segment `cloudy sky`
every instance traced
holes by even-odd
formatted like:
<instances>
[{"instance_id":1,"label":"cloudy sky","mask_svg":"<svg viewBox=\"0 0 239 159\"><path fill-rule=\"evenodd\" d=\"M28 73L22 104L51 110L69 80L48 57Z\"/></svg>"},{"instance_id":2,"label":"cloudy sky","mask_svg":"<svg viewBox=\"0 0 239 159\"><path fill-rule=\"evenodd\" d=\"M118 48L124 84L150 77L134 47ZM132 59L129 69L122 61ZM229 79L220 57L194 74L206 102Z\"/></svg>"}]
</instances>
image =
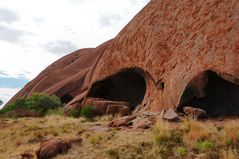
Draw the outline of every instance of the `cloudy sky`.
<instances>
[{"instance_id":1,"label":"cloudy sky","mask_svg":"<svg viewBox=\"0 0 239 159\"><path fill-rule=\"evenodd\" d=\"M28 82L34 78L38 73L54 61L67 54L80 48L90 47L94 47L114 37L133 17L138 12L150 1L148 0L64 0L0 0L0 98L5 102L9 99Z\"/></svg>"}]
</instances>

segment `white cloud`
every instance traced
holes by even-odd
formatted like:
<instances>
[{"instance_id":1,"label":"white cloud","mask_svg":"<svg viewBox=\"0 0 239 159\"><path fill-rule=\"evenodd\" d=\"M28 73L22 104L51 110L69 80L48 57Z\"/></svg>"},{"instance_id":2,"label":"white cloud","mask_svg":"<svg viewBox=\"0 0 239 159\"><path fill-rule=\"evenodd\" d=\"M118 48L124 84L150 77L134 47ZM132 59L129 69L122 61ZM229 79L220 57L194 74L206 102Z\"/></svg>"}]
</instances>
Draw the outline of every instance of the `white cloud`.
<instances>
[{"instance_id":1,"label":"white cloud","mask_svg":"<svg viewBox=\"0 0 239 159\"><path fill-rule=\"evenodd\" d=\"M42 45L47 51L52 53L54 54L63 55L67 53L72 52L76 50L77 50L76 46L74 46L74 44L70 41L66 41L60 40L62 41L49 42L45 44Z\"/></svg>"},{"instance_id":2,"label":"white cloud","mask_svg":"<svg viewBox=\"0 0 239 159\"><path fill-rule=\"evenodd\" d=\"M19 18L16 12L8 9L6 8L0 8L0 21L8 23L11 23L19 20Z\"/></svg>"},{"instance_id":3,"label":"white cloud","mask_svg":"<svg viewBox=\"0 0 239 159\"><path fill-rule=\"evenodd\" d=\"M0 24L0 40L9 42L16 43L20 41L23 36L24 36L25 32L21 31L22 30L18 30L4 26L1 26Z\"/></svg>"}]
</instances>

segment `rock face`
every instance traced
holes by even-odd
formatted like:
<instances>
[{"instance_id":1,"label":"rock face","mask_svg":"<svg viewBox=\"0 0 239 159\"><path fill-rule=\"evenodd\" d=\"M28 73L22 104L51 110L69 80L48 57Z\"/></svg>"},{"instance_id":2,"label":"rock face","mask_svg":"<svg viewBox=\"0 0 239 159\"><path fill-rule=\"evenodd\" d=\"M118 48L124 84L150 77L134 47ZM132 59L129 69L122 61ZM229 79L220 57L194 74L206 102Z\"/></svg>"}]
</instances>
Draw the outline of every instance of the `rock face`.
<instances>
[{"instance_id":1,"label":"rock face","mask_svg":"<svg viewBox=\"0 0 239 159\"><path fill-rule=\"evenodd\" d=\"M66 104L66 111L73 108L77 108L85 97L93 97L116 101L124 101L130 103L130 108L133 109L140 106L144 108L140 110L158 111L169 108L173 108L182 111L184 106L188 105L205 110L208 115L216 116L221 115L239 115L239 11L239 4L238 0L233 0L229 1L225 0L183 0L179 1L169 0L151 0L147 6L139 13L135 17L115 38L94 49L85 49L77 51L64 57L51 65L17 94L11 101L13 101L20 97L27 96L34 92L42 92L59 96Z\"/></svg>"},{"instance_id":2,"label":"rock face","mask_svg":"<svg viewBox=\"0 0 239 159\"><path fill-rule=\"evenodd\" d=\"M102 115L106 114L110 115L115 115L119 113L121 116L128 115L129 111L130 113L129 107L129 103L121 101L113 101L107 100L100 98L86 98L82 101L81 106L82 108L86 106L92 106L94 111L95 115Z\"/></svg>"}]
</instances>

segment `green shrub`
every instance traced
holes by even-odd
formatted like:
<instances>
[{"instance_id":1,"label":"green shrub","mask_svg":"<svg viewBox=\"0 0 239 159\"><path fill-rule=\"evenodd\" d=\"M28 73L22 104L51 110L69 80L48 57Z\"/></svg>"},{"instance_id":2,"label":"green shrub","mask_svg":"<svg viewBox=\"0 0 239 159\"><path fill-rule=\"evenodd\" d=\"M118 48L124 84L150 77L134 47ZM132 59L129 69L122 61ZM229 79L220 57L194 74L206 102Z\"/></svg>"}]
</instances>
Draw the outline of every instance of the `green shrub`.
<instances>
[{"instance_id":1,"label":"green shrub","mask_svg":"<svg viewBox=\"0 0 239 159\"><path fill-rule=\"evenodd\" d=\"M86 105L86 106L82 108L80 112L80 116L84 117L89 118L93 117L94 113L94 110L92 106L90 105Z\"/></svg>"},{"instance_id":2,"label":"green shrub","mask_svg":"<svg viewBox=\"0 0 239 159\"><path fill-rule=\"evenodd\" d=\"M42 115L45 115L49 109L55 109L61 106L61 102L60 98L54 95L50 96L45 94L39 93L33 93L30 97L18 99L13 103L4 107L0 112L2 114L8 113L9 112L20 108L29 110L37 112Z\"/></svg>"},{"instance_id":3,"label":"green shrub","mask_svg":"<svg viewBox=\"0 0 239 159\"><path fill-rule=\"evenodd\" d=\"M197 144L197 148L200 150L198 151L207 152L213 150L215 146L212 142L208 140L203 140L205 141L199 141Z\"/></svg>"},{"instance_id":4,"label":"green shrub","mask_svg":"<svg viewBox=\"0 0 239 159\"><path fill-rule=\"evenodd\" d=\"M187 152L186 148L185 148L181 146L177 147L175 150L176 154L180 156L181 157L185 156L187 153Z\"/></svg>"},{"instance_id":5,"label":"green shrub","mask_svg":"<svg viewBox=\"0 0 239 159\"><path fill-rule=\"evenodd\" d=\"M26 98L21 98L23 99L19 99L15 101L15 102L11 104L6 106L0 110L0 113L3 114L4 114L11 111L16 109L28 107L26 105Z\"/></svg>"},{"instance_id":6,"label":"green shrub","mask_svg":"<svg viewBox=\"0 0 239 159\"><path fill-rule=\"evenodd\" d=\"M82 111L73 109L69 111L68 114L68 115L73 117L76 118L80 117L81 113L81 112Z\"/></svg>"},{"instance_id":7,"label":"green shrub","mask_svg":"<svg viewBox=\"0 0 239 159\"><path fill-rule=\"evenodd\" d=\"M76 118L80 117L91 118L94 116L94 110L92 106L90 105L86 105L86 106L81 109L82 110L77 109L73 109L68 112L68 115L73 117Z\"/></svg>"},{"instance_id":8,"label":"green shrub","mask_svg":"<svg viewBox=\"0 0 239 159\"><path fill-rule=\"evenodd\" d=\"M49 96L45 94L35 93L33 94L28 99L27 97L26 103L27 109L34 110L42 114L44 114L46 113L48 109L55 109L60 106L61 106L61 101L59 97L58 99L58 97L54 95L50 96Z\"/></svg>"}]
</instances>

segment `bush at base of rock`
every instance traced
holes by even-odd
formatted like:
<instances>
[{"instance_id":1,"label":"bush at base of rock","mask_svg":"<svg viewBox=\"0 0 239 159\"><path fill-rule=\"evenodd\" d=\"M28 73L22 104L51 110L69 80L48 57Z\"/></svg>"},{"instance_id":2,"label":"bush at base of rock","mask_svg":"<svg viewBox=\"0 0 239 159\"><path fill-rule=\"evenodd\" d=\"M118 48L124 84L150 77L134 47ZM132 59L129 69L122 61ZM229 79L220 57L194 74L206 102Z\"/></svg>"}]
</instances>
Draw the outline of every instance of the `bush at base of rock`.
<instances>
[{"instance_id":1,"label":"bush at base of rock","mask_svg":"<svg viewBox=\"0 0 239 159\"><path fill-rule=\"evenodd\" d=\"M46 114L48 110L52 109L56 109L62 105L61 102L60 98L54 95L49 96L49 95L44 94L40 93L34 93L29 97L19 99L13 103L4 107L1 111L0 109L0 114L4 115L8 114L12 115L11 114L15 112L17 117L17 111L15 110L20 110L18 109L34 112L40 115L41 116L42 116Z\"/></svg>"},{"instance_id":2,"label":"bush at base of rock","mask_svg":"<svg viewBox=\"0 0 239 159\"><path fill-rule=\"evenodd\" d=\"M75 110L70 110L70 112L68 114L71 116L76 118L82 116L80 117L90 118L94 116L94 111L93 106L89 105L86 105L86 106L79 110L73 109Z\"/></svg>"},{"instance_id":3,"label":"bush at base of rock","mask_svg":"<svg viewBox=\"0 0 239 159\"><path fill-rule=\"evenodd\" d=\"M80 114L82 117L90 118L94 116L94 111L93 106L89 105L87 105L81 109Z\"/></svg>"}]
</instances>

